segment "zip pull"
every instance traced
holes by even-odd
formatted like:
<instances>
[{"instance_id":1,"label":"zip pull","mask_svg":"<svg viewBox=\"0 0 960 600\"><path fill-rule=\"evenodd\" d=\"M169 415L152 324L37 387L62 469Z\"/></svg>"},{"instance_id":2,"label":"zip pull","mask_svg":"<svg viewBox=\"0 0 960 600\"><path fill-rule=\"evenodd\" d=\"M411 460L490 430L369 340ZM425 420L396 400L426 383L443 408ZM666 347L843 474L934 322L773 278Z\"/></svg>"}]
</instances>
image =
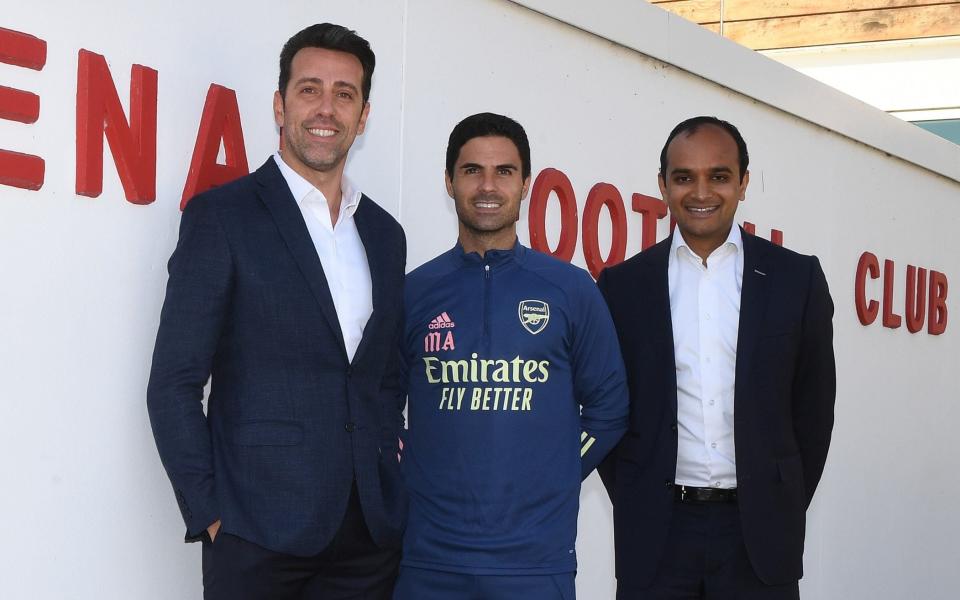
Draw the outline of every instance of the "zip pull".
<instances>
[{"instance_id":1,"label":"zip pull","mask_svg":"<svg viewBox=\"0 0 960 600\"><path fill-rule=\"evenodd\" d=\"M485 274L485 278L489 278L490 276L490 266L489 264L485 264L484 267Z\"/></svg>"}]
</instances>

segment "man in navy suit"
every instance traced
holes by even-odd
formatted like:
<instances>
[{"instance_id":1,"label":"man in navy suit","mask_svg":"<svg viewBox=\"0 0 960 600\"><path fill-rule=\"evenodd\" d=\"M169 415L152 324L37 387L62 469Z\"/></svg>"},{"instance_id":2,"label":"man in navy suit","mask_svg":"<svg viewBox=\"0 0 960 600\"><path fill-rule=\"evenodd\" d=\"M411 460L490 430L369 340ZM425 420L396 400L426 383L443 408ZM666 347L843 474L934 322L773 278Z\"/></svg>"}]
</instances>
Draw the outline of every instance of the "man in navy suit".
<instances>
[{"instance_id":1,"label":"man in navy suit","mask_svg":"<svg viewBox=\"0 0 960 600\"><path fill-rule=\"evenodd\" d=\"M187 529L187 541L203 540L204 598L216 600L390 598L395 580L406 504L396 460L402 406L397 404L396 351L400 327L405 243L401 226L342 175L348 151L366 123L375 57L367 41L337 24L310 26L289 39L281 52L279 87L274 99L274 115L283 137L282 149L254 173L193 198L182 215L179 243L169 262L169 280L158 333L148 392L148 408L159 453L172 483ZM211 380L206 416L202 407L203 387Z\"/></svg>"},{"instance_id":2,"label":"man in navy suit","mask_svg":"<svg viewBox=\"0 0 960 600\"><path fill-rule=\"evenodd\" d=\"M819 262L752 236L732 224L749 182L747 145L734 125L712 117L698 117L679 123L670 134L661 154L659 187L679 230L662 242L602 274L599 283L615 321L628 375L632 411L628 433L600 470L613 502L619 599L798 599L806 512L822 473L832 432L835 391L835 367L832 340L833 306Z\"/></svg>"}]
</instances>

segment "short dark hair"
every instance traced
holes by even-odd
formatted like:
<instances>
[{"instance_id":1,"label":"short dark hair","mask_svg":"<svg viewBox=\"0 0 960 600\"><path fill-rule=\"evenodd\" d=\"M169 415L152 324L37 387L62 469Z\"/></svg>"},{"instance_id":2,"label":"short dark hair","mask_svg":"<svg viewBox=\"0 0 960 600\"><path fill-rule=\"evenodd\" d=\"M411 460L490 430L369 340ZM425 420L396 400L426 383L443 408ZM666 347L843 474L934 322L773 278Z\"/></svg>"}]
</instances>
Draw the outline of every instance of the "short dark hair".
<instances>
[{"instance_id":1,"label":"short dark hair","mask_svg":"<svg viewBox=\"0 0 960 600\"><path fill-rule=\"evenodd\" d=\"M280 54L279 64L280 68L278 87L282 98L289 82L292 62L298 51L305 48L319 48L349 53L357 58L361 64L363 71L362 86L361 90L363 101L368 102L375 65L375 55L368 42L354 31L340 25L328 23L310 25L290 38L284 45Z\"/></svg>"},{"instance_id":2,"label":"short dark hair","mask_svg":"<svg viewBox=\"0 0 960 600\"><path fill-rule=\"evenodd\" d=\"M446 152L446 170L449 177L453 178L456 163L462 147L473 138L492 136L504 137L510 140L516 147L521 159L521 175L524 180L528 178L531 172L530 157L530 148L527 136L523 127L516 121L508 117L493 113L486 112L473 115L464 119L456 125L450 135Z\"/></svg>"},{"instance_id":3,"label":"short dark hair","mask_svg":"<svg viewBox=\"0 0 960 600\"><path fill-rule=\"evenodd\" d=\"M742 181L749 165L749 157L746 143L739 131L733 124L712 116L697 116L683 121L674 127L670 133L662 149L660 156L660 176L666 179L667 171L667 152L670 144L679 134L693 135L702 125L712 125L723 129L731 136L737 145L739 164L740 180Z\"/></svg>"}]
</instances>

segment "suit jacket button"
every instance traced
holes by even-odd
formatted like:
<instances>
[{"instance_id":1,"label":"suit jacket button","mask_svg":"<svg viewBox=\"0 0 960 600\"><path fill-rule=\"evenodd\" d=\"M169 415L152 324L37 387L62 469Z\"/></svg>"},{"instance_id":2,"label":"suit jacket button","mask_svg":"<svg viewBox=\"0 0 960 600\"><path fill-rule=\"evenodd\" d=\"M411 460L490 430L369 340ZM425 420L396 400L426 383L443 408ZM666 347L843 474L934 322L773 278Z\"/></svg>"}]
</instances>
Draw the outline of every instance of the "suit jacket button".
<instances>
[{"instance_id":1,"label":"suit jacket button","mask_svg":"<svg viewBox=\"0 0 960 600\"><path fill-rule=\"evenodd\" d=\"M666 489L671 490L674 486L674 482L667 480L666 482L665 480L665 485Z\"/></svg>"},{"instance_id":2,"label":"suit jacket button","mask_svg":"<svg viewBox=\"0 0 960 600\"><path fill-rule=\"evenodd\" d=\"M678 427L676 423L672 423L674 424L671 424L671 431L676 432L678 429Z\"/></svg>"},{"instance_id":3,"label":"suit jacket button","mask_svg":"<svg viewBox=\"0 0 960 600\"><path fill-rule=\"evenodd\" d=\"M349 377L347 378L352 377L352 367L348 367L346 370L346 376Z\"/></svg>"},{"instance_id":4,"label":"suit jacket button","mask_svg":"<svg viewBox=\"0 0 960 600\"><path fill-rule=\"evenodd\" d=\"M356 429L356 424L352 422L349 422L345 424L345 430L349 433L353 433Z\"/></svg>"}]
</instances>

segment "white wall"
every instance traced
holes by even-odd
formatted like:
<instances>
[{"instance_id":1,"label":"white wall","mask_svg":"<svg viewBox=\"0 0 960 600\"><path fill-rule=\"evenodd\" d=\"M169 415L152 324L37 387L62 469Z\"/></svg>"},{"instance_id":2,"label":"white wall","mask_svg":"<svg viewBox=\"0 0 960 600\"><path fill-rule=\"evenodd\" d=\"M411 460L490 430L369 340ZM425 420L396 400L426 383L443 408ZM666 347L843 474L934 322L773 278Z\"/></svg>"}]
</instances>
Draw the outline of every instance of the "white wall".
<instances>
[{"instance_id":1,"label":"white wall","mask_svg":"<svg viewBox=\"0 0 960 600\"><path fill-rule=\"evenodd\" d=\"M897 312L903 308L903 273L907 262L959 276L957 241L960 150L802 77L777 64L641 2L525 2L555 18L500 0L318 3L289 1L269 10L247 2L170 3L133 9L115 0L94 11L65 2L6 6L0 25L48 40L49 62L39 74L0 64L0 84L33 90L41 95L41 118L31 126L0 121L0 147L39 154L47 160L47 181L38 193L0 186L0 439L0 468L7 492L0 499L4 598L199 598L199 547L182 545L180 517L154 448L144 405L144 392L165 278L164 264L176 240L177 208L208 83L216 82L237 90L251 169L257 167L277 143L270 108L279 48L290 34L313 21L332 20L354 27L371 41L378 58L368 131L355 148L348 170L367 192L400 218L408 233L411 269L454 244L456 219L442 182L444 148L451 127L464 116L483 110L504 112L524 123L531 138L534 173L551 166L568 174L581 206L594 182L614 183L628 203L631 192L656 196L657 159L662 141L675 122L695 114L715 114L739 125L750 146L752 182L739 216L757 224L759 234L782 228L786 246L821 257L834 296L839 379L835 443L809 520L804 593L807 600L948 598L960 531L951 500L960 490L953 477L960 464L952 445L960 387L952 370L960 351L954 323L938 337L858 324L853 303L854 268L863 250L897 261ZM95 200L73 194L76 53L80 47L106 55L125 105L130 63L145 64L159 70L158 201L145 207L126 203L107 150L103 194ZM578 590L586 600L612 598L612 529L607 501L594 478L585 486L580 524ZM629 256L639 248L639 216L629 212ZM796 94L818 101L805 109ZM551 239L556 242L557 222L551 214ZM525 214L520 239L528 241Z\"/></svg>"}]
</instances>

